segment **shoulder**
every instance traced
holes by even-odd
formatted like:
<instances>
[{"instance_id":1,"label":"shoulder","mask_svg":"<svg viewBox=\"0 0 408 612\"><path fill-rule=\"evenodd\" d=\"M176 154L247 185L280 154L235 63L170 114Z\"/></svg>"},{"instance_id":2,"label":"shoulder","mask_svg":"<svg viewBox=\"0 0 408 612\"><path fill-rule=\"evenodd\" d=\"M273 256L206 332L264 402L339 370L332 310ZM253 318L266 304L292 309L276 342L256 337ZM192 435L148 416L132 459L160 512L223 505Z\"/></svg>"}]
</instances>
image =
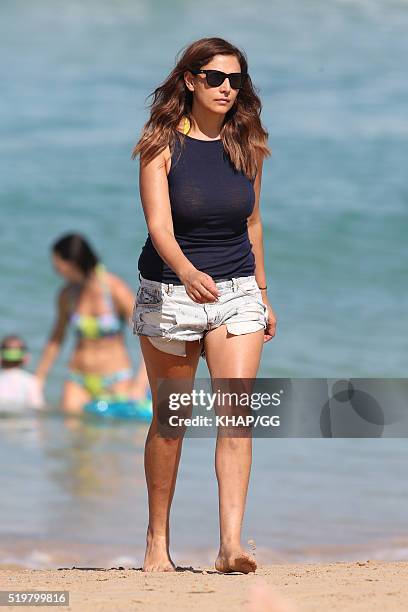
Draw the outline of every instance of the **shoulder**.
<instances>
[{"instance_id":1,"label":"shoulder","mask_svg":"<svg viewBox=\"0 0 408 612\"><path fill-rule=\"evenodd\" d=\"M177 134L174 135L173 143L168 143L162 151L155 156L147 165L151 164L155 167L160 168L165 168L166 174L168 176L170 172L172 161L174 151L177 146L178 142ZM180 122L177 127L177 131L183 134L184 118Z\"/></svg>"},{"instance_id":2,"label":"shoulder","mask_svg":"<svg viewBox=\"0 0 408 612\"><path fill-rule=\"evenodd\" d=\"M7 380L7 379L9 376L10 369L7 370L0 370L0 384L3 380Z\"/></svg>"},{"instance_id":3,"label":"shoulder","mask_svg":"<svg viewBox=\"0 0 408 612\"><path fill-rule=\"evenodd\" d=\"M16 384L18 385L20 381L18 376L13 372L14 368L13 369L1 370L0 373L0 391L1 393L5 392L8 393L10 389L11 385Z\"/></svg>"},{"instance_id":4,"label":"shoulder","mask_svg":"<svg viewBox=\"0 0 408 612\"><path fill-rule=\"evenodd\" d=\"M65 319L69 318L75 310L80 291L78 286L73 283L68 282L57 291L55 302L55 307L59 316Z\"/></svg>"},{"instance_id":5,"label":"shoulder","mask_svg":"<svg viewBox=\"0 0 408 612\"><path fill-rule=\"evenodd\" d=\"M19 377L20 379L28 384L35 384L37 383L37 379L34 374L26 370L19 368L18 373L19 371Z\"/></svg>"},{"instance_id":6,"label":"shoulder","mask_svg":"<svg viewBox=\"0 0 408 612\"><path fill-rule=\"evenodd\" d=\"M151 171L155 172L164 168L167 176L168 176L171 168L173 154L178 142L177 134L174 134L174 138L172 143L170 142L153 158L146 163L141 155L140 168L148 172L147 177ZM184 117L177 126L177 131L183 135Z\"/></svg>"},{"instance_id":7,"label":"shoulder","mask_svg":"<svg viewBox=\"0 0 408 612\"><path fill-rule=\"evenodd\" d=\"M62 309L68 309L70 303L73 298L75 289L74 285L70 283L67 283L57 292L56 301L58 307Z\"/></svg>"},{"instance_id":8,"label":"shoulder","mask_svg":"<svg viewBox=\"0 0 408 612\"><path fill-rule=\"evenodd\" d=\"M157 171L161 173L164 169L167 176L171 166L172 152L168 143L164 148L148 161L145 161L143 155L141 155L140 164L140 176L146 176L147 180L150 180L151 177L157 175Z\"/></svg>"},{"instance_id":9,"label":"shoulder","mask_svg":"<svg viewBox=\"0 0 408 612\"><path fill-rule=\"evenodd\" d=\"M121 277L113 272L110 271L105 269L104 275L104 279L110 289L115 289L121 286L125 283Z\"/></svg>"},{"instance_id":10,"label":"shoulder","mask_svg":"<svg viewBox=\"0 0 408 612\"><path fill-rule=\"evenodd\" d=\"M13 380L13 382L26 383L31 381L34 377L34 375L20 367L19 367L9 369L0 371L0 382L3 382Z\"/></svg>"},{"instance_id":11,"label":"shoulder","mask_svg":"<svg viewBox=\"0 0 408 612\"><path fill-rule=\"evenodd\" d=\"M118 275L110 271L106 271L105 278L109 289L113 298L116 302L120 303L129 298L130 295L133 299L133 291L125 281Z\"/></svg>"}]
</instances>

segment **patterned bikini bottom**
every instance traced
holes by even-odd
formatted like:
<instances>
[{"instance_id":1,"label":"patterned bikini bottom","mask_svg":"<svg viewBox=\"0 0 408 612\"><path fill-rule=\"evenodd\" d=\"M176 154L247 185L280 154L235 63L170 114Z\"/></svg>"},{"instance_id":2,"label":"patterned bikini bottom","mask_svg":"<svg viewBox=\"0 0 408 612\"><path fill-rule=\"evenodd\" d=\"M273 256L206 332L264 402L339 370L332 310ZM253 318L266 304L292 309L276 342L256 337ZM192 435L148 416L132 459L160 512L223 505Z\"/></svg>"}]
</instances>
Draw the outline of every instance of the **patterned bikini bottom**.
<instances>
[{"instance_id":1,"label":"patterned bikini bottom","mask_svg":"<svg viewBox=\"0 0 408 612\"><path fill-rule=\"evenodd\" d=\"M108 391L109 387L118 382L132 378L133 374L131 367L108 374L84 373L77 370L68 370L65 379L78 383L90 393L94 398Z\"/></svg>"}]
</instances>

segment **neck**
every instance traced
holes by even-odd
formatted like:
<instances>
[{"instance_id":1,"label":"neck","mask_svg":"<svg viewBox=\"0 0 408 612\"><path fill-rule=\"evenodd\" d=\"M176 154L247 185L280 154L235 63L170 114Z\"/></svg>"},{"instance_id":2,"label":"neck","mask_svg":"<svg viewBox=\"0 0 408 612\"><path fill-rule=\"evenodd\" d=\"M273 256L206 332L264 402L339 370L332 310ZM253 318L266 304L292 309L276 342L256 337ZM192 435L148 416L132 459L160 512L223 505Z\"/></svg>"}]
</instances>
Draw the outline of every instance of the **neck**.
<instances>
[{"instance_id":1,"label":"neck","mask_svg":"<svg viewBox=\"0 0 408 612\"><path fill-rule=\"evenodd\" d=\"M83 286L86 285L95 283L98 280L100 272L100 268L98 268L99 263L97 266L95 266L91 273L87 276L83 276L83 277L79 284Z\"/></svg>"},{"instance_id":2,"label":"neck","mask_svg":"<svg viewBox=\"0 0 408 612\"><path fill-rule=\"evenodd\" d=\"M189 135L195 136L205 136L210 139L215 139L219 137L225 116L214 113L201 106L197 106L194 98L191 114L192 122L192 128ZM190 134L192 130L194 130L194 134Z\"/></svg>"}]
</instances>

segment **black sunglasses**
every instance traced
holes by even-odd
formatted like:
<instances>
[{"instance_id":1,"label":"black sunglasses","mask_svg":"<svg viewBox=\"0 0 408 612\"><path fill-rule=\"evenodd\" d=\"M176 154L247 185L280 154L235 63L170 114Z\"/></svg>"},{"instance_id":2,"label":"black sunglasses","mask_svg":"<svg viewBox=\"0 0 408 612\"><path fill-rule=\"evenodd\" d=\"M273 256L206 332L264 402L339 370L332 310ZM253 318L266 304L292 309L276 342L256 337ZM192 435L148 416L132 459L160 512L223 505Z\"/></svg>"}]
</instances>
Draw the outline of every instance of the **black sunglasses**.
<instances>
[{"instance_id":1,"label":"black sunglasses","mask_svg":"<svg viewBox=\"0 0 408 612\"><path fill-rule=\"evenodd\" d=\"M225 78L228 78L231 86L234 89L239 89L243 87L245 80L248 75L247 73L230 73L228 74L221 71L215 70L209 70L201 69L199 70L191 70L192 74L196 75L201 73L206 75L206 80L207 84L211 87L218 87L224 82Z\"/></svg>"}]
</instances>

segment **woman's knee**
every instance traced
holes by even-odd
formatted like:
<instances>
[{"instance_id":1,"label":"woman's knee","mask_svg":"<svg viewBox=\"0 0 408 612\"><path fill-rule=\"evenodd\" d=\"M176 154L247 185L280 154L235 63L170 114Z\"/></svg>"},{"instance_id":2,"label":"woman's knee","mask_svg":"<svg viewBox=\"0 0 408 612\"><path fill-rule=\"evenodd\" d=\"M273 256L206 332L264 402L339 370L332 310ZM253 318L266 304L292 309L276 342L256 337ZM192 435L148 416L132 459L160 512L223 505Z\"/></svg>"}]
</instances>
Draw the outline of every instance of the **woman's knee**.
<instances>
[{"instance_id":1,"label":"woman's knee","mask_svg":"<svg viewBox=\"0 0 408 612\"><path fill-rule=\"evenodd\" d=\"M79 414L82 412L83 406L86 402L90 400L90 395L83 389L75 383L69 381L64 384L63 389L61 400L61 407L63 411L72 414Z\"/></svg>"}]
</instances>

